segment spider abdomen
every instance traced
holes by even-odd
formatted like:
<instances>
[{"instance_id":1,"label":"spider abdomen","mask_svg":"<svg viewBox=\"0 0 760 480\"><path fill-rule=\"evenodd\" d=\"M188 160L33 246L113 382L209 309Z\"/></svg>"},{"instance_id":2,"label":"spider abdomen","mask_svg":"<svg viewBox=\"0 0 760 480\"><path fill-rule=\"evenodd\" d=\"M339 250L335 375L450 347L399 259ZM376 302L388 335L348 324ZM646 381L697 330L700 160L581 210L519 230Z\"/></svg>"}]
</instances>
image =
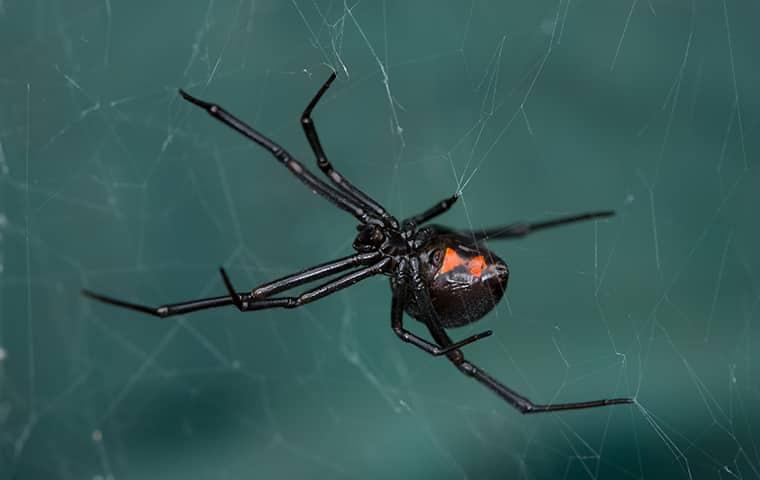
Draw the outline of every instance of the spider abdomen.
<instances>
[{"instance_id":1,"label":"spider abdomen","mask_svg":"<svg viewBox=\"0 0 760 480\"><path fill-rule=\"evenodd\" d=\"M407 313L414 318L424 322L428 315L433 315L438 323L447 328L459 327L477 321L493 309L504 295L508 280L508 267L504 261L481 245L473 245L464 238L456 234L440 235L428 246L420 257L426 293L421 293L413 289L406 296L410 299L406 306ZM429 298L429 306L424 305L428 302L425 297Z\"/></svg>"}]
</instances>

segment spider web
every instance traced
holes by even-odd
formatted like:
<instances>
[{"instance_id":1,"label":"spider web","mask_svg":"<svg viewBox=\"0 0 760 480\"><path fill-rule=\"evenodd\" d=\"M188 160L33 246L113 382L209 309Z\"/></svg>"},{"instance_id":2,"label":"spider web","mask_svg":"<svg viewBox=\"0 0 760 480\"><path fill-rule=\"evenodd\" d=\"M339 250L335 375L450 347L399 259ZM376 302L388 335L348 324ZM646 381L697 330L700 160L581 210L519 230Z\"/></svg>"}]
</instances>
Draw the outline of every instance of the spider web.
<instances>
[{"instance_id":1,"label":"spider web","mask_svg":"<svg viewBox=\"0 0 760 480\"><path fill-rule=\"evenodd\" d=\"M758 121L757 4L725 0L472 2L170 1L157 6L98 0L70 2L0 2L0 40L5 56L0 81L0 478L408 478L760 478L758 339L760 304ZM227 308L160 320L86 301L78 293L82 286L152 305L223 293L217 267L224 264L241 289L351 252L354 220L308 192L268 155L177 98L177 86L220 103L284 145L310 168L314 160L296 119L331 68L340 76L314 114L326 150L337 169L403 219L458 191L463 198L440 222L464 229L614 207L616 218L550 230L521 240L488 245L511 264L508 297L478 324L451 332L456 339L489 328L496 334L466 348L467 357L512 388L541 403L633 396L636 405L524 417L448 364L401 343L389 329L390 294L385 279L372 279L302 309L244 314Z\"/></svg>"}]
</instances>

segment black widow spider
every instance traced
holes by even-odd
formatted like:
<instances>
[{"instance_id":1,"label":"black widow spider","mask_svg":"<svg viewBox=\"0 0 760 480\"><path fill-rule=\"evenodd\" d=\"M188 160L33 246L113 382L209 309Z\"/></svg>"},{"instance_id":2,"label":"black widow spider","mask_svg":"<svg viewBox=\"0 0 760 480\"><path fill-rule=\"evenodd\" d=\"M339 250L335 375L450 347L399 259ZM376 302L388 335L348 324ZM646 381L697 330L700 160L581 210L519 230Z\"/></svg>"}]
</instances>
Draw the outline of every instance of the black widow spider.
<instances>
[{"instance_id":1,"label":"black widow spider","mask_svg":"<svg viewBox=\"0 0 760 480\"><path fill-rule=\"evenodd\" d=\"M128 302L83 289L83 295L109 304L161 317L180 315L204 309L233 305L243 312L274 308L296 308L344 289L379 273L389 277L392 291L391 326L398 338L434 356L445 355L461 372L486 386L523 414L587 408L633 403L632 399L620 398L561 404L536 404L498 381L464 358L461 347L491 335L491 330L454 342L444 329L462 326L479 320L499 302L507 286L508 270L506 263L483 245L484 240L521 237L538 230L581 221L612 216L614 211L601 211L563 217L536 223L519 223L480 230L457 231L438 225L422 225L450 209L457 199L455 195L436 204L427 210L400 223L377 202L353 185L335 170L323 150L310 113L336 77L334 71L309 103L301 117L301 123L318 165L331 184L317 178L283 148L219 106L194 97L182 90L178 91L184 99L208 112L211 116L267 150L311 190L352 215L360 222L353 246L357 253L309 268L261 285L248 292L236 292L223 267L220 272L228 293L222 296L165 305L155 308ZM404 311L425 325L435 342L430 342L407 330L402 323ZM349 270L348 272L296 296L274 296L279 293Z\"/></svg>"}]
</instances>

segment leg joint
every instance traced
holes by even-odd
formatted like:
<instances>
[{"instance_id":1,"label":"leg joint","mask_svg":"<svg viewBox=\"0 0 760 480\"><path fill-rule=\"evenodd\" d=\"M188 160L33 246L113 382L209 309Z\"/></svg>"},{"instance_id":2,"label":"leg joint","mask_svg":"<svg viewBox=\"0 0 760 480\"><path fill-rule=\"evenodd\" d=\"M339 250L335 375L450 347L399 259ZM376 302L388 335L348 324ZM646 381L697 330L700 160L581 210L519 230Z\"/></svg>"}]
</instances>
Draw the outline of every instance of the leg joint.
<instances>
[{"instance_id":1,"label":"leg joint","mask_svg":"<svg viewBox=\"0 0 760 480\"><path fill-rule=\"evenodd\" d=\"M283 307L289 309L292 308L296 308L302 305L303 305L303 297L291 297L287 299L287 303Z\"/></svg>"},{"instance_id":2,"label":"leg joint","mask_svg":"<svg viewBox=\"0 0 760 480\"><path fill-rule=\"evenodd\" d=\"M452 352L449 356L450 360L454 363L459 370L466 375L471 377L475 377L477 373L477 369L470 363L464 360L463 354L457 350Z\"/></svg>"},{"instance_id":3,"label":"leg joint","mask_svg":"<svg viewBox=\"0 0 760 480\"><path fill-rule=\"evenodd\" d=\"M392 327L394 332L401 340L405 342L409 342L410 340L410 335L403 327L399 326L394 326Z\"/></svg>"}]
</instances>

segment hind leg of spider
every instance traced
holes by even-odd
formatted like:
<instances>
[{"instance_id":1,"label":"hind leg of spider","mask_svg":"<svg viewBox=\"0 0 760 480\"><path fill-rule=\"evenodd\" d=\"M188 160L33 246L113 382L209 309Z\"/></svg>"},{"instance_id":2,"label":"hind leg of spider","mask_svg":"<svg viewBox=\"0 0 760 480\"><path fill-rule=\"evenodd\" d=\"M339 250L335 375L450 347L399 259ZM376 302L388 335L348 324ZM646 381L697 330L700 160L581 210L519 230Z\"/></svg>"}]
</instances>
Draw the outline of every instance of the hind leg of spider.
<instances>
[{"instance_id":1,"label":"hind leg of spider","mask_svg":"<svg viewBox=\"0 0 760 480\"><path fill-rule=\"evenodd\" d=\"M463 373L484 385L503 399L512 406L524 414L540 413L567 410L575 410L593 408L614 405L635 403L632 398L618 398L569 403L547 404L536 404L524 396L506 386L472 363L467 361L460 350L454 349L445 356ZM443 347L447 347L453 344L445 330L439 325L429 322L428 328L433 338Z\"/></svg>"},{"instance_id":2,"label":"hind leg of spider","mask_svg":"<svg viewBox=\"0 0 760 480\"><path fill-rule=\"evenodd\" d=\"M317 164L320 169L331 181L338 188L347 194L355 201L373 211L383 219L385 223L395 228L399 227L398 222L377 202L351 183L332 166L323 149L311 115L314 108L336 78L336 72L332 73L308 104L301 117L301 124L311 148L316 157Z\"/></svg>"}]
</instances>

